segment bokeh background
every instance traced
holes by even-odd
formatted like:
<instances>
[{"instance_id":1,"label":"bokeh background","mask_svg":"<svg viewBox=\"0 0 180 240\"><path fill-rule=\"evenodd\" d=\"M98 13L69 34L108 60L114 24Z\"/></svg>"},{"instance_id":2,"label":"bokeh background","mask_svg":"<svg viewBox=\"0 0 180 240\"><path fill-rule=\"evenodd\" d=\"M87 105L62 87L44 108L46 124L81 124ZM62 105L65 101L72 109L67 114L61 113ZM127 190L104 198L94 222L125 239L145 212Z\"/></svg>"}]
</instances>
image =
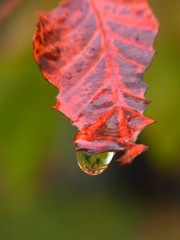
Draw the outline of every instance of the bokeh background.
<instances>
[{"instance_id":1,"label":"bokeh background","mask_svg":"<svg viewBox=\"0 0 180 240\"><path fill-rule=\"evenodd\" d=\"M144 130L138 141L150 145L150 150L136 159L132 165L120 168L114 160L106 172L99 176L91 177L81 172L76 161L75 151L72 143L76 130L62 114L56 111L52 111L52 107L55 103L56 89L44 80L32 56L32 37L36 24L38 11L53 9L58 4L58 0L24 0L0 25L0 239L5 240L77 240L85 239L110 240L180 240L180 234L180 106L180 4L179 0L153 0L149 1L161 25L160 32L155 43L156 55L151 66L146 73L144 80L150 86L146 96L153 101L146 111L146 116L156 119L157 123ZM7 1L0 0L0 5Z\"/></svg>"}]
</instances>

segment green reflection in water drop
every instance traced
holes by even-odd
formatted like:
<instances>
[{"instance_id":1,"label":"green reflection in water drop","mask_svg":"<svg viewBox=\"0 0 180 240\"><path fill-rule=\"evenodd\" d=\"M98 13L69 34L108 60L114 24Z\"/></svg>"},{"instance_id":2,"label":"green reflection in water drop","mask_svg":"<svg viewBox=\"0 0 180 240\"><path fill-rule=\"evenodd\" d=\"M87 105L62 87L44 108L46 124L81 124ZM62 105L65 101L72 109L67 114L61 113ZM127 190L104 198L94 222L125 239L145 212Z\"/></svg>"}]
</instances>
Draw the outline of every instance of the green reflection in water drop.
<instances>
[{"instance_id":1,"label":"green reflection in water drop","mask_svg":"<svg viewBox=\"0 0 180 240\"><path fill-rule=\"evenodd\" d=\"M98 154L91 154L87 152L78 151L80 152L76 152L77 156L77 160L80 167L84 172L90 175L97 175L101 174L104 170L106 170L113 157L115 153L113 152L106 152Z\"/></svg>"}]
</instances>

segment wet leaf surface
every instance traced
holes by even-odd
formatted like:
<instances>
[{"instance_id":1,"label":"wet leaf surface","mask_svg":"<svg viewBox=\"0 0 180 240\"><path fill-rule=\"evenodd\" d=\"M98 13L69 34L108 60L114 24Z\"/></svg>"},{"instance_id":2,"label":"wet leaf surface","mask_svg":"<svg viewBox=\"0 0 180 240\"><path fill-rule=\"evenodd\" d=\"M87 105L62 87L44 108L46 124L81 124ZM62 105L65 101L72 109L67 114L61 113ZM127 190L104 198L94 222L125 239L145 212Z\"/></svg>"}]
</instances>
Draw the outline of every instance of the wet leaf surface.
<instances>
[{"instance_id":1,"label":"wet leaf surface","mask_svg":"<svg viewBox=\"0 0 180 240\"><path fill-rule=\"evenodd\" d=\"M70 0L62 2L56 9L49 12L39 14L39 21L36 32L34 36L34 56L45 78L51 83L58 88L60 92L57 97L57 103L54 108L60 111L70 119L72 123L79 130L74 142L77 151L86 151L90 153L96 154L104 152L112 152L124 151L124 155L118 160L122 164L130 163L132 159L149 148L143 145L135 143L140 132L148 125L153 123L153 120L144 116L143 113L150 101L143 97L148 87L142 80L143 74L151 62L155 52L153 48L153 43L158 30L158 24L150 9L146 0Z\"/></svg>"}]
</instances>

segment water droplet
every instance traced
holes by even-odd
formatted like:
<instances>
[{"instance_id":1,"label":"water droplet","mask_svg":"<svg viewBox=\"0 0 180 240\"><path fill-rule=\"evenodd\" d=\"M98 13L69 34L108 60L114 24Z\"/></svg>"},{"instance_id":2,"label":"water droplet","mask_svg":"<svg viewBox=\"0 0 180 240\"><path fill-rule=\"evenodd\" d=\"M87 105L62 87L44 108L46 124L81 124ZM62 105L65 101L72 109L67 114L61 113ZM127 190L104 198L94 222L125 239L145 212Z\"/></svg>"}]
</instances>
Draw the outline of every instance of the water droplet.
<instances>
[{"instance_id":1,"label":"water droplet","mask_svg":"<svg viewBox=\"0 0 180 240\"><path fill-rule=\"evenodd\" d=\"M78 151L77 153L76 151L78 163L81 169L86 173L90 175L98 175L105 171L109 165L115 153L113 152L106 152L98 154L91 154L87 152Z\"/></svg>"},{"instance_id":2,"label":"water droplet","mask_svg":"<svg viewBox=\"0 0 180 240\"><path fill-rule=\"evenodd\" d=\"M67 74L66 77L67 79L71 79L72 77L72 75L71 74Z\"/></svg>"},{"instance_id":3,"label":"water droplet","mask_svg":"<svg viewBox=\"0 0 180 240\"><path fill-rule=\"evenodd\" d=\"M77 67L76 70L78 73L81 72L81 68L79 67Z\"/></svg>"}]
</instances>

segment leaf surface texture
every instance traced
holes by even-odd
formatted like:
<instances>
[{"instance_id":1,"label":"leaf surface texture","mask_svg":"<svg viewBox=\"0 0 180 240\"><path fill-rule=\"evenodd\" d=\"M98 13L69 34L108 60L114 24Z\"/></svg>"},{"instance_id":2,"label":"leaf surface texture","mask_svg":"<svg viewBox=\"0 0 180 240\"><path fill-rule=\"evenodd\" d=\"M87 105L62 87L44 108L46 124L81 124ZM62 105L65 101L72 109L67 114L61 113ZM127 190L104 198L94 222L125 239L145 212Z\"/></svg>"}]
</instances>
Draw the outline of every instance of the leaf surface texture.
<instances>
[{"instance_id":1,"label":"leaf surface texture","mask_svg":"<svg viewBox=\"0 0 180 240\"><path fill-rule=\"evenodd\" d=\"M135 143L140 132L148 125L154 122L151 118L146 118L143 113L150 101L143 97L147 89L147 85L141 81L145 71L150 64L154 55L153 43L158 30L158 23L148 5L146 0L71 0L62 2L56 9L49 12L39 14L39 21L36 32L34 36L34 56L45 78L51 83L58 88L59 92L57 99L57 103L54 108L59 110L70 119L73 125L77 127L79 131L74 141L77 151L87 151L93 153L98 153L110 151L124 151L124 155L118 160L122 164L130 163L132 159L148 148L144 145Z\"/></svg>"}]
</instances>

